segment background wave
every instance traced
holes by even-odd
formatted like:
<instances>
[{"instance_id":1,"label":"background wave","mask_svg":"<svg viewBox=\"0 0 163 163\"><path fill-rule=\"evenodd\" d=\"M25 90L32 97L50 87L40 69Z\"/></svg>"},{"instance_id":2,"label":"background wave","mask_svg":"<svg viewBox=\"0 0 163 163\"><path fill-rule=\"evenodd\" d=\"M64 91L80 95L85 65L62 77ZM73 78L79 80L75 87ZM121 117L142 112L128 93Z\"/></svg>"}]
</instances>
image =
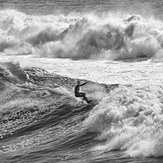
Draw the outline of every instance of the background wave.
<instances>
[{"instance_id":1,"label":"background wave","mask_svg":"<svg viewBox=\"0 0 163 163\"><path fill-rule=\"evenodd\" d=\"M53 15L39 16L29 15L13 10L4 10L0 12L0 37L1 35L0 48L0 52L10 55L31 55L39 57L65 58L80 59L108 59L112 60L131 59L143 57L160 59L162 56L162 28L163 24L162 21L151 18L144 18L139 15L123 15L112 13L105 13L97 15L92 13L88 14L70 14L66 16L64 15Z\"/></svg>"}]
</instances>

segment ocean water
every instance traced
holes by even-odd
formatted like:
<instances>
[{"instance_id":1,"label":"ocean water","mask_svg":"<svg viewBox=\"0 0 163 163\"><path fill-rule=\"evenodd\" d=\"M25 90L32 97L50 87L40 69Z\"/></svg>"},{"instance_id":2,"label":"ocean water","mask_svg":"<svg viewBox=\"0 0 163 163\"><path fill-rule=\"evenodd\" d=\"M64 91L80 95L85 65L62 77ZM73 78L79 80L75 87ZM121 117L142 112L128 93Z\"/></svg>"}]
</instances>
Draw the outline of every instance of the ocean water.
<instances>
[{"instance_id":1,"label":"ocean water","mask_svg":"<svg viewBox=\"0 0 163 163\"><path fill-rule=\"evenodd\" d=\"M162 15L163 5L163 1L141 0L136 1L128 0L69 0L46 0L36 0L12 1L6 0L0 2L0 99L0 163L106 163L124 163L128 162L135 163L163 163L163 157L163 64L163 19ZM92 100L88 105L80 99L74 96L74 89L78 79L82 82L89 81L87 84L81 87L81 91L86 93L87 99Z\"/></svg>"}]
</instances>

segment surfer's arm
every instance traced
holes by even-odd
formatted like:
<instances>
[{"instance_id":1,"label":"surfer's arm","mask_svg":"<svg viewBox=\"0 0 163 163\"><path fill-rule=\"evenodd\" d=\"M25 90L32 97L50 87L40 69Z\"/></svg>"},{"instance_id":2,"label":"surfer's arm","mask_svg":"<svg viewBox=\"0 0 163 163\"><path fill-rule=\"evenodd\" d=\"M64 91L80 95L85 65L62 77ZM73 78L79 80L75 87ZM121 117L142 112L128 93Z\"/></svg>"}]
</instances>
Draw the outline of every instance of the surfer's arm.
<instances>
[{"instance_id":1,"label":"surfer's arm","mask_svg":"<svg viewBox=\"0 0 163 163\"><path fill-rule=\"evenodd\" d=\"M88 83L89 81L86 82L80 85L81 86L82 86Z\"/></svg>"}]
</instances>

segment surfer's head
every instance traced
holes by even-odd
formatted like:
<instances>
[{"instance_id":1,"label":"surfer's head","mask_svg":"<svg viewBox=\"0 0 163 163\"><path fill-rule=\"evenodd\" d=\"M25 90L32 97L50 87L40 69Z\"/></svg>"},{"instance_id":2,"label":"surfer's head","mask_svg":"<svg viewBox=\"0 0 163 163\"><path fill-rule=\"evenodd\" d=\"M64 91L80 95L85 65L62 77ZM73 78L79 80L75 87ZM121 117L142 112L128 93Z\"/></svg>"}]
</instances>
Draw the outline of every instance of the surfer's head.
<instances>
[{"instance_id":1,"label":"surfer's head","mask_svg":"<svg viewBox=\"0 0 163 163\"><path fill-rule=\"evenodd\" d=\"M78 79L77 84L78 85L80 85L80 81Z\"/></svg>"}]
</instances>

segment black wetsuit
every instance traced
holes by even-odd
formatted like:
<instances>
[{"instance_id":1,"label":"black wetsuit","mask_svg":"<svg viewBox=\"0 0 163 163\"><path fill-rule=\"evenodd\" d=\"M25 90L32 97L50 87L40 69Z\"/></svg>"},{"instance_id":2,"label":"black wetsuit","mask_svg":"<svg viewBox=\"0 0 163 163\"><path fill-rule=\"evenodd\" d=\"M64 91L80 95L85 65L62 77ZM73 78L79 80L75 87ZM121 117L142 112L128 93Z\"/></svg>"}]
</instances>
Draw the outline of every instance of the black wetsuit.
<instances>
[{"instance_id":1,"label":"black wetsuit","mask_svg":"<svg viewBox=\"0 0 163 163\"><path fill-rule=\"evenodd\" d=\"M74 89L75 93L74 91L76 97L83 97L83 101L84 100L88 103L89 102L86 97L85 94L86 93L79 92L80 88L80 86L82 86L86 84L87 82L80 85L76 85L75 87L75 91Z\"/></svg>"}]
</instances>

